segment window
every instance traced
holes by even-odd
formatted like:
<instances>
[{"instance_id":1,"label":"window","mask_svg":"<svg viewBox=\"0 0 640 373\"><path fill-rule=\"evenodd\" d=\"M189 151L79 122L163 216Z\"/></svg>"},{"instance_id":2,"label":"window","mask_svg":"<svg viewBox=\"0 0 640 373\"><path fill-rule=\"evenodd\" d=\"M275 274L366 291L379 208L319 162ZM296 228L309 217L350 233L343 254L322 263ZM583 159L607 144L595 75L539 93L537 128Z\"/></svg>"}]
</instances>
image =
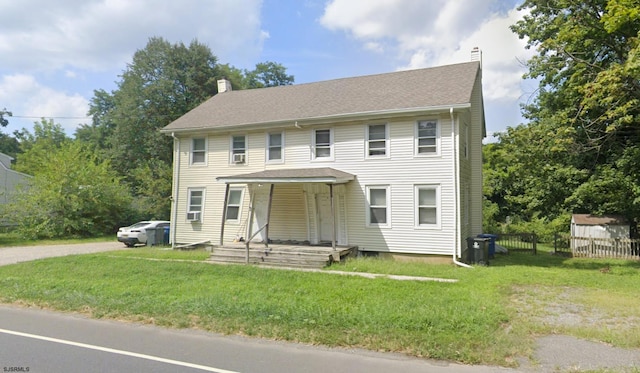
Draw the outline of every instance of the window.
<instances>
[{"instance_id":1,"label":"window","mask_svg":"<svg viewBox=\"0 0 640 373\"><path fill-rule=\"evenodd\" d=\"M193 138L191 142L191 164L206 164L206 138Z\"/></svg>"},{"instance_id":2,"label":"window","mask_svg":"<svg viewBox=\"0 0 640 373\"><path fill-rule=\"evenodd\" d=\"M267 155L266 153L267 162L283 162L283 139L284 137L282 132L277 133L268 133L267 136Z\"/></svg>"},{"instance_id":3,"label":"window","mask_svg":"<svg viewBox=\"0 0 640 373\"><path fill-rule=\"evenodd\" d=\"M438 150L437 146L438 134L438 122L435 120L425 120L423 121L418 121L416 128L416 155L422 155L437 154Z\"/></svg>"},{"instance_id":4,"label":"window","mask_svg":"<svg viewBox=\"0 0 640 373\"><path fill-rule=\"evenodd\" d=\"M246 135L237 135L231 137L231 163L236 164L242 164L246 163Z\"/></svg>"},{"instance_id":5,"label":"window","mask_svg":"<svg viewBox=\"0 0 640 373\"><path fill-rule=\"evenodd\" d=\"M321 129L313 131L313 159L332 159L332 139L333 135L331 129Z\"/></svg>"},{"instance_id":6,"label":"window","mask_svg":"<svg viewBox=\"0 0 640 373\"><path fill-rule=\"evenodd\" d=\"M439 226L439 211L438 204L439 198L439 187L431 185L432 186L416 186L415 198L416 202L416 226Z\"/></svg>"},{"instance_id":7,"label":"window","mask_svg":"<svg viewBox=\"0 0 640 373\"><path fill-rule=\"evenodd\" d=\"M225 216L225 220L230 221L239 221L243 192L243 188L230 188L228 197L226 214Z\"/></svg>"},{"instance_id":8,"label":"window","mask_svg":"<svg viewBox=\"0 0 640 373\"><path fill-rule=\"evenodd\" d=\"M204 188L194 188L188 190L188 199L187 216L187 220L192 221L202 221L202 216L204 204Z\"/></svg>"},{"instance_id":9,"label":"window","mask_svg":"<svg viewBox=\"0 0 640 373\"><path fill-rule=\"evenodd\" d=\"M376 125L369 125L367 128L367 134L366 153L367 157L371 157L384 156L388 154L387 128L387 124L378 124Z\"/></svg>"},{"instance_id":10,"label":"window","mask_svg":"<svg viewBox=\"0 0 640 373\"><path fill-rule=\"evenodd\" d=\"M372 226L389 226L390 218L389 220L390 213L389 200L390 202L389 193L389 186L371 186L366 188L367 190L367 199L368 204L367 211L367 225Z\"/></svg>"}]
</instances>

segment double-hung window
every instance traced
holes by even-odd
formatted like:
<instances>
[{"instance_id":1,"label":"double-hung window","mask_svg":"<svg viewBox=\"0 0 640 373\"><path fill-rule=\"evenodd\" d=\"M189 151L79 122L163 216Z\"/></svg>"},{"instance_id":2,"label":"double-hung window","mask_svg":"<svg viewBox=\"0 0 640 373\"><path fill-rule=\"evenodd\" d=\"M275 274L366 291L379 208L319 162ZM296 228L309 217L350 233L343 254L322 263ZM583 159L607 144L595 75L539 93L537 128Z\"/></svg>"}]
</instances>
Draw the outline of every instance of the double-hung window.
<instances>
[{"instance_id":1,"label":"double-hung window","mask_svg":"<svg viewBox=\"0 0 640 373\"><path fill-rule=\"evenodd\" d=\"M227 203L227 207L225 215L225 221L237 222L239 221L243 195L243 188L230 188Z\"/></svg>"},{"instance_id":2,"label":"double-hung window","mask_svg":"<svg viewBox=\"0 0 640 373\"><path fill-rule=\"evenodd\" d=\"M206 164L206 138L192 138L191 143L191 165L202 165Z\"/></svg>"},{"instance_id":3,"label":"double-hung window","mask_svg":"<svg viewBox=\"0 0 640 373\"><path fill-rule=\"evenodd\" d=\"M187 220L192 221L201 221L204 208L204 188L188 188L188 195Z\"/></svg>"},{"instance_id":4,"label":"double-hung window","mask_svg":"<svg viewBox=\"0 0 640 373\"><path fill-rule=\"evenodd\" d=\"M231 163L236 164L246 164L246 135L235 135L231 137L231 150L230 154L231 160L230 158Z\"/></svg>"},{"instance_id":5,"label":"double-hung window","mask_svg":"<svg viewBox=\"0 0 640 373\"><path fill-rule=\"evenodd\" d=\"M331 129L318 129L313 131L313 159L324 160L329 160L333 158L333 134Z\"/></svg>"},{"instance_id":6,"label":"double-hung window","mask_svg":"<svg viewBox=\"0 0 640 373\"><path fill-rule=\"evenodd\" d=\"M389 186L366 186L367 200L367 226L381 226L385 227L390 226L390 205Z\"/></svg>"},{"instance_id":7,"label":"double-hung window","mask_svg":"<svg viewBox=\"0 0 640 373\"><path fill-rule=\"evenodd\" d=\"M438 122L435 120L422 120L417 122L416 127L416 155L434 155L438 153Z\"/></svg>"},{"instance_id":8,"label":"double-hung window","mask_svg":"<svg viewBox=\"0 0 640 373\"><path fill-rule=\"evenodd\" d=\"M284 136L284 132L276 132L272 133L267 133L267 139L266 137L267 145L267 155L266 153L267 162L277 163L283 161Z\"/></svg>"},{"instance_id":9,"label":"double-hung window","mask_svg":"<svg viewBox=\"0 0 640 373\"><path fill-rule=\"evenodd\" d=\"M387 124L376 124L374 125L369 125L367 128L366 157L379 157L388 155L388 145Z\"/></svg>"},{"instance_id":10,"label":"double-hung window","mask_svg":"<svg viewBox=\"0 0 640 373\"><path fill-rule=\"evenodd\" d=\"M436 185L417 185L415 189L416 226L423 227L438 227L440 223L439 210L439 187Z\"/></svg>"}]
</instances>

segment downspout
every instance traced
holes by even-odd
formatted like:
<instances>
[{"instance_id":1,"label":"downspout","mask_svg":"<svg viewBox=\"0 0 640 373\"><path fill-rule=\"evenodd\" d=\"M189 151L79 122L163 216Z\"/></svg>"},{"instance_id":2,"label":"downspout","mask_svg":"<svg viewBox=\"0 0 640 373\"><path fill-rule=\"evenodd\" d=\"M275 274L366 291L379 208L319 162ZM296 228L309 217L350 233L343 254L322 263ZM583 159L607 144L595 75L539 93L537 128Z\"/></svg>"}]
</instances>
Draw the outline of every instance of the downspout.
<instances>
[{"instance_id":1,"label":"downspout","mask_svg":"<svg viewBox=\"0 0 640 373\"><path fill-rule=\"evenodd\" d=\"M180 140L176 137L174 132L172 132L171 135L174 140L174 148L175 152L174 161L174 194L172 202L172 211L171 224L170 226L172 237L171 241L172 249L175 249L176 239L177 212L178 206L179 185L180 165Z\"/></svg>"},{"instance_id":2,"label":"downspout","mask_svg":"<svg viewBox=\"0 0 640 373\"><path fill-rule=\"evenodd\" d=\"M459 203L459 165L457 160L458 156L458 149L455 135L454 108L450 107L451 130L452 152L452 157L454 177L454 184L453 189L454 199L454 245L452 257L453 263L459 266L467 268L474 268L466 263L463 263L457 260L457 253L460 244L459 237L460 228L459 209L458 211Z\"/></svg>"}]
</instances>

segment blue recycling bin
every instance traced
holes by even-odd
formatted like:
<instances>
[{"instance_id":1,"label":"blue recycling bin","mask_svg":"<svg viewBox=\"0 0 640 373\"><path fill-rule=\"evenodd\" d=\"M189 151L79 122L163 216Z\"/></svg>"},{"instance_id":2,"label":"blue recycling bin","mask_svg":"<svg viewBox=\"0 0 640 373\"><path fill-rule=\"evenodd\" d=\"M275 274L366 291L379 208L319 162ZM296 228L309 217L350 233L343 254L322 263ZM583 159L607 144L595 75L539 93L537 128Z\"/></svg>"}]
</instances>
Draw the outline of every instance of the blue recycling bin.
<instances>
[{"instance_id":1,"label":"blue recycling bin","mask_svg":"<svg viewBox=\"0 0 640 373\"><path fill-rule=\"evenodd\" d=\"M164 229L164 233L163 242L166 246L167 245L169 244L170 228L169 226L165 226Z\"/></svg>"},{"instance_id":2,"label":"blue recycling bin","mask_svg":"<svg viewBox=\"0 0 640 373\"><path fill-rule=\"evenodd\" d=\"M495 255L496 247L496 241L498 237L498 235L492 234L480 234L476 237L481 238L486 238L490 239L488 246L488 258L493 259Z\"/></svg>"}]
</instances>

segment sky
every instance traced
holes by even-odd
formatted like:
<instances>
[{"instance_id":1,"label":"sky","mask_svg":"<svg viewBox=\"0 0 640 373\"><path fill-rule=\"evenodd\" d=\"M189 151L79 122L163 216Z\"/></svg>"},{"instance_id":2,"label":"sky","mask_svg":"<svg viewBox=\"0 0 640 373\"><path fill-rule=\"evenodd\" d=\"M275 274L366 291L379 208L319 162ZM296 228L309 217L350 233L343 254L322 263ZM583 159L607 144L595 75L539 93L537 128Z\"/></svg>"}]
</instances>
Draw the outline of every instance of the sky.
<instances>
[{"instance_id":1,"label":"sky","mask_svg":"<svg viewBox=\"0 0 640 373\"><path fill-rule=\"evenodd\" d=\"M523 16L517 9L520 0L147 0L0 0L0 110L4 108L13 113L8 126L0 130L9 134L24 127L32 132L33 123L43 118L54 119L72 137L79 124L92 122L87 113L95 90L113 91L136 50L144 49L150 37L161 37L173 43L197 41L208 46L221 63L251 70L259 62L272 61L282 64L298 83L302 83L436 66L470 61L472 48L477 47L482 51L483 81L486 125L489 135L524 122L519 105L530 100L536 87L535 83L521 78L526 71L522 63L534 55L508 27Z\"/></svg>"}]
</instances>

